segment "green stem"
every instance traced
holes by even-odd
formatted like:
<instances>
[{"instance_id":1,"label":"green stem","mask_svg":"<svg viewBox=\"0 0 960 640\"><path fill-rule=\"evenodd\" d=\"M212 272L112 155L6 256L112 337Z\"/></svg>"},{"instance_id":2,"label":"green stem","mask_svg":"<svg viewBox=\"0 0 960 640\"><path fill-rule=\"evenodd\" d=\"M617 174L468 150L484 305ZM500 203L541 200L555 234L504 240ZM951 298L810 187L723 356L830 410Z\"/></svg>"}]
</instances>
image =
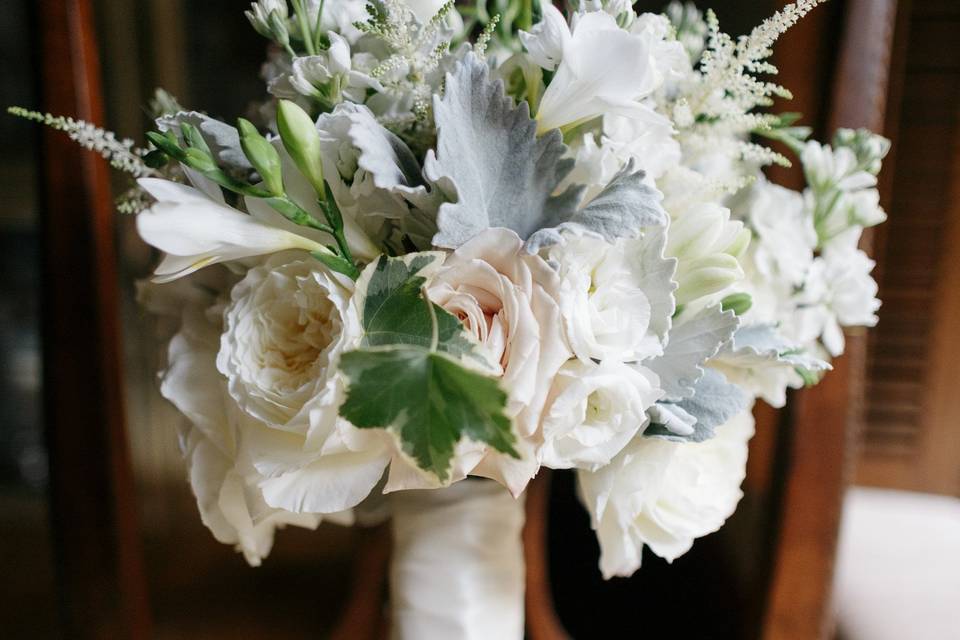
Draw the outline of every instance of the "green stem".
<instances>
[{"instance_id":1,"label":"green stem","mask_svg":"<svg viewBox=\"0 0 960 640\"><path fill-rule=\"evenodd\" d=\"M303 6L302 0L292 0L293 7L299 24L303 41L309 55L316 55L316 51L307 15Z\"/></svg>"},{"instance_id":2,"label":"green stem","mask_svg":"<svg viewBox=\"0 0 960 640\"><path fill-rule=\"evenodd\" d=\"M325 0L320 0L314 33L314 45L316 50L320 52L321 46L322 18L325 4Z\"/></svg>"},{"instance_id":3,"label":"green stem","mask_svg":"<svg viewBox=\"0 0 960 640\"><path fill-rule=\"evenodd\" d=\"M522 0L520 14L518 18L518 24L519 28L525 31L529 31L532 27L533 15L533 0Z\"/></svg>"}]
</instances>

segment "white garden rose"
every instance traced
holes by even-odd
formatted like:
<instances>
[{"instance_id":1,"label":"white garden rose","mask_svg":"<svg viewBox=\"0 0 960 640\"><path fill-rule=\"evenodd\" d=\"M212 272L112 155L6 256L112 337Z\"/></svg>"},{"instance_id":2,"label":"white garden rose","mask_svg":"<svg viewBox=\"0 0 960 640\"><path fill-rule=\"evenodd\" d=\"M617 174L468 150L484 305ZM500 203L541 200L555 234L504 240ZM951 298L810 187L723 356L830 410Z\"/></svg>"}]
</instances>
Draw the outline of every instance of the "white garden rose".
<instances>
[{"instance_id":1,"label":"white garden rose","mask_svg":"<svg viewBox=\"0 0 960 640\"><path fill-rule=\"evenodd\" d=\"M309 425L336 415L338 396L331 388L336 385L337 360L340 353L357 342L361 334L360 321L348 304L354 288L350 280L331 272L315 259L279 254L250 270L230 293L231 302L224 311L224 329L217 361L218 370L226 377L230 394L244 411L263 422L304 434Z\"/></svg>"},{"instance_id":2,"label":"white garden rose","mask_svg":"<svg viewBox=\"0 0 960 640\"><path fill-rule=\"evenodd\" d=\"M428 287L429 298L460 319L469 333L478 341L480 348L494 366L508 395L507 412L514 422L522 459L518 460L495 451L488 451L471 473L496 479L518 495L539 468L534 451L541 438L539 430L541 413L554 377L571 355L564 333L558 301L561 280L542 258L523 251L523 242L516 233L505 229L488 229L449 254Z\"/></svg>"},{"instance_id":3,"label":"white garden rose","mask_svg":"<svg viewBox=\"0 0 960 640\"><path fill-rule=\"evenodd\" d=\"M543 418L542 427L544 444L541 450L541 463L552 468L580 468L594 470L608 463L647 423L646 410L663 395L656 375L644 368L610 359L599 364L572 359L561 369L554 382Z\"/></svg>"},{"instance_id":4,"label":"white garden rose","mask_svg":"<svg viewBox=\"0 0 960 640\"><path fill-rule=\"evenodd\" d=\"M716 429L716 437L701 443L679 443L657 438L638 436L608 465L594 472L578 471L580 496L588 510L601 547L600 568L605 578L631 575L640 567L643 547L647 545L657 555L671 561L688 551L695 539L716 531L733 512L742 495L740 485L744 478L748 442L754 431L753 415L747 410Z\"/></svg>"},{"instance_id":5,"label":"white garden rose","mask_svg":"<svg viewBox=\"0 0 960 640\"><path fill-rule=\"evenodd\" d=\"M337 368L340 353L357 345L362 334L357 311L351 303L354 283L331 272L316 260L281 254L254 268L231 290L231 301L224 311L224 329L216 362L238 407L261 425L246 436L253 466L263 477L259 484L267 505L297 513L333 513L354 507L366 497L381 477L390 457L385 443L368 438L358 447L355 430L338 415L344 384Z\"/></svg>"},{"instance_id":6,"label":"white garden rose","mask_svg":"<svg viewBox=\"0 0 960 640\"><path fill-rule=\"evenodd\" d=\"M320 520L318 515L293 513L267 506L259 487L262 478L252 463L247 446L248 435L254 430L267 427L239 410L227 392L225 381L216 369L216 358L221 332L222 306L211 278L205 277L203 282L191 287L192 291L180 298L181 327L168 346L168 367L162 374L161 392L190 422L181 434L181 446L187 463L189 480L203 521L218 541L235 546L251 565L258 565L271 549L275 530L289 524L315 529ZM351 520L349 512L332 515L333 520L347 523ZM158 297L148 293L145 297L152 301ZM194 282L184 282L182 290Z\"/></svg>"}]
</instances>

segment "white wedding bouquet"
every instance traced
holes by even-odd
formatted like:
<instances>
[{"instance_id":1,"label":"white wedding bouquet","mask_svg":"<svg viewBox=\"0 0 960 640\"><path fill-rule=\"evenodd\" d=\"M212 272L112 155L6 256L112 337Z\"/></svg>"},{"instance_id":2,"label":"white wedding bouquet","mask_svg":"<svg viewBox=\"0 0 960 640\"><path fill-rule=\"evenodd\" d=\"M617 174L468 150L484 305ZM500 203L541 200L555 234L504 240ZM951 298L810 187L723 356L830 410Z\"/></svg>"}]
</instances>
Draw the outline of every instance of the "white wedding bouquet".
<instances>
[{"instance_id":1,"label":"white wedding bouquet","mask_svg":"<svg viewBox=\"0 0 960 640\"><path fill-rule=\"evenodd\" d=\"M158 94L156 127L145 150L81 122L17 111L61 128L139 179L120 207L136 214L140 236L164 255L143 297L152 308L179 316L181 327L170 343L160 391L191 421L181 438L202 519L219 541L234 545L255 565L270 551L275 529L287 525L315 527L322 517L347 522L393 516L410 524L402 506L430 510L421 499L385 500L383 495L443 495L449 515L431 520L432 530L462 527L469 486L482 486L489 504L509 511L540 468L577 469L579 493L599 538L604 576L628 576L639 568L643 546L671 561L729 518L740 498L755 397L782 407L788 389L816 383L844 348L843 327L874 325L878 303L870 258L857 247L862 230L883 221L875 180L889 142L866 131L840 130L830 147L811 141L795 115L758 112L788 91L765 78L777 70L767 61L776 38L819 2L799 0L736 41L721 32L715 16L675 2L661 15L635 13L627 0L582 0L563 12L547 2L496 0L465 5L418 0L259 0L246 13L253 27L271 43L263 73L271 98L234 127ZM809 187L801 194L770 183L761 169L790 161L757 141L780 140L802 163ZM516 535L522 518L488 518L486 535ZM461 541L431 561L453 566Z\"/></svg>"}]
</instances>

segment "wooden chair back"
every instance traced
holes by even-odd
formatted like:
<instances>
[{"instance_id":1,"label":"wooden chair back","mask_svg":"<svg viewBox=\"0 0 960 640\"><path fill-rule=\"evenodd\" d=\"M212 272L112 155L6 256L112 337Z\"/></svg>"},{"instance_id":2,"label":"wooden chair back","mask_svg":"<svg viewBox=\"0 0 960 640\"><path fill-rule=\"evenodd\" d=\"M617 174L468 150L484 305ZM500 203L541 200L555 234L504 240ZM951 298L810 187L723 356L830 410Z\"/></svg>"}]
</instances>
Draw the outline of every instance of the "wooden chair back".
<instances>
[{"instance_id":1,"label":"wooden chair back","mask_svg":"<svg viewBox=\"0 0 960 640\"><path fill-rule=\"evenodd\" d=\"M137 525L135 495L124 422L117 279L114 248L114 216L107 164L92 152L80 151L63 133L45 131L42 146L42 325L44 416L50 463L50 495L64 637L80 639L137 639L150 637L150 619ZM102 125L103 111L94 25L90 0L41 0L36 7L42 109L55 114L69 114Z\"/></svg>"}]
</instances>

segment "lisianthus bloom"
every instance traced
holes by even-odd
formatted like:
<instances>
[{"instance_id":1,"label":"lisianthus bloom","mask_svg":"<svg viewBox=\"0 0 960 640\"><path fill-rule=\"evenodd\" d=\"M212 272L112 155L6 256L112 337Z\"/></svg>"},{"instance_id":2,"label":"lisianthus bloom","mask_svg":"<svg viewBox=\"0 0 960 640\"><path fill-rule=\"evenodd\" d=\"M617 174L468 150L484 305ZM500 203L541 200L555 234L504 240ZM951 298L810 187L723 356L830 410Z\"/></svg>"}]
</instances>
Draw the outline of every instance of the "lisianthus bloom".
<instances>
[{"instance_id":1,"label":"lisianthus bloom","mask_svg":"<svg viewBox=\"0 0 960 640\"><path fill-rule=\"evenodd\" d=\"M663 233L649 231L645 237L618 239L616 243L609 243L601 239L569 233L565 235L565 242L550 249L547 257L557 265L561 283L559 299L568 339L575 355L583 362L598 360L639 361L661 354L675 306L672 294L675 262L663 256Z\"/></svg>"},{"instance_id":2,"label":"lisianthus bloom","mask_svg":"<svg viewBox=\"0 0 960 640\"><path fill-rule=\"evenodd\" d=\"M803 280L813 260L817 239L811 216L805 206L804 199L799 193L760 179L748 189L737 211L755 233L752 256L759 276L767 280L784 280L791 285L799 285Z\"/></svg>"},{"instance_id":3,"label":"lisianthus bloom","mask_svg":"<svg viewBox=\"0 0 960 640\"><path fill-rule=\"evenodd\" d=\"M643 547L647 545L658 556L670 561L689 551L695 539L716 531L734 511L742 493L740 485L745 476L748 442L754 431L753 416L747 411L718 427L715 438L699 443L683 443L642 436L637 437L608 465L594 472L578 471L578 478L581 497L590 513L601 547L600 567L604 577L630 576L640 567Z\"/></svg>"},{"instance_id":4,"label":"lisianthus bloom","mask_svg":"<svg viewBox=\"0 0 960 640\"><path fill-rule=\"evenodd\" d=\"M608 463L647 423L646 410L663 395L656 375L641 366L610 360L599 363L569 360L556 376L543 418L543 444L540 456L542 464L551 468L581 468L594 470Z\"/></svg>"}]
</instances>

